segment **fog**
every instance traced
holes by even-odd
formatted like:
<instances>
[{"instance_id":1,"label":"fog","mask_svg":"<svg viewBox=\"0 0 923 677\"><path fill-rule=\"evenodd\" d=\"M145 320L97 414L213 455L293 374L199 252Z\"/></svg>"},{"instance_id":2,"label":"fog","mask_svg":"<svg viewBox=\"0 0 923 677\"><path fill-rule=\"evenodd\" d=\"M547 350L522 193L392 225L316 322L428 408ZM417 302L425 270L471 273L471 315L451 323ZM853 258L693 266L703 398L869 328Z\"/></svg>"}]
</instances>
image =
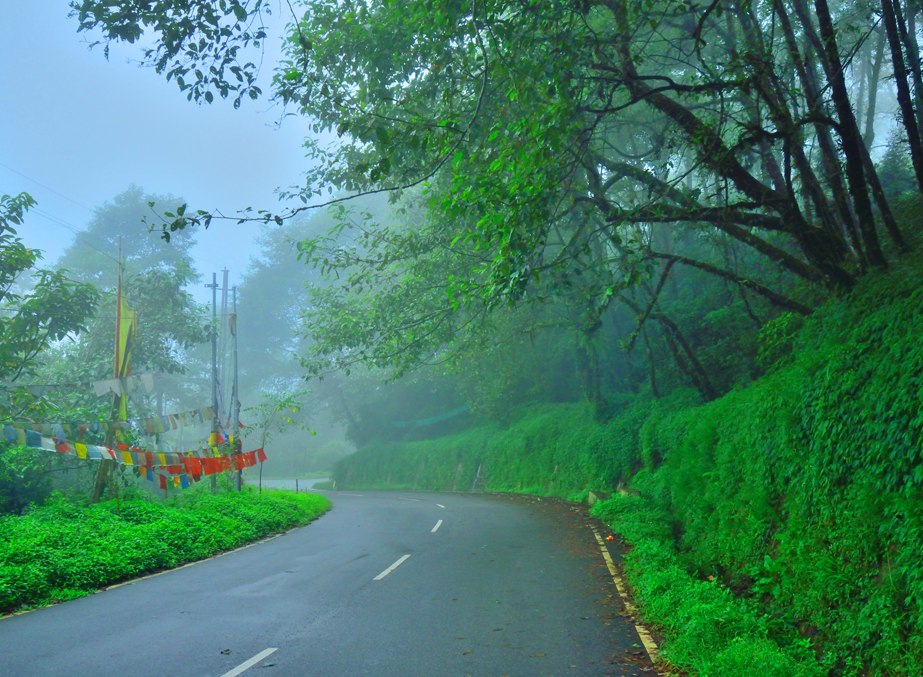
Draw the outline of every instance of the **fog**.
<instances>
[{"instance_id":1,"label":"fog","mask_svg":"<svg viewBox=\"0 0 923 677\"><path fill-rule=\"evenodd\" d=\"M95 209L134 183L150 193L183 196L192 207L235 213L237 209L276 207L275 188L297 183L306 167L302 145L308 124L293 116L280 125L281 109L264 100L246 102L236 112L226 100L203 106L191 105L177 87L149 68L138 68L139 49L132 45L113 45L107 62L100 47L90 50L87 36L78 32L64 0L39 0L6 5L0 28L0 80L6 104L0 108L0 178L4 194L30 193L39 204L19 233L27 246L43 250L46 264L54 262L73 239L75 230L82 230ZM223 223L197 235L198 244L191 252L197 268L202 274L228 267L239 281L247 266L259 228ZM278 6L267 24L270 32L259 82L268 92L273 65L278 58L283 17ZM210 293L199 286L191 288L197 299L205 301Z\"/></svg>"}]
</instances>

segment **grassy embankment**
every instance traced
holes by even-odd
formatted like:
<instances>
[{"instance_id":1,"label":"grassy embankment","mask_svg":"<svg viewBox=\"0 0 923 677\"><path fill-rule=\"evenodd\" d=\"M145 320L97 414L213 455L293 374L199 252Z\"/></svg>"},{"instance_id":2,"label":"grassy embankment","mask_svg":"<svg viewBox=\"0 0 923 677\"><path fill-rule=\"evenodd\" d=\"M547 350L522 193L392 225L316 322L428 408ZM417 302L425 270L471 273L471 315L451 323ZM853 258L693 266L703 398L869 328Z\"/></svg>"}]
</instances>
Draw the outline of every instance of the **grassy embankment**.
<instances>
[{"instance_id":1,"label":"grassy embankment","mask_svg":"<svg viewBox=\"0 0 923 677\"><path fill-rule=\"evenodd\" d=\"M197 487L166 501L122 501L120 517L114 501L89 506L58 500L19 516L0 516L0 613L76 598L97 591L100 587L208 557L271 534L308 523L331 508L325 496L264 489L262 495L251 493L228 493L213 495Z\"/></svg>"},{"instance_id":2,"label":"grassy embankment","mask_svg":"<svg viewBox=\"0 0 923 677\"><path fill-rule=\"evenodd\" d=\"M607 424L594 423L586 406L570 405L529 410L507 428L479 428L451 438L366 448L341 462L334 474L340 487L373 486L467 490L480 464L486 489L524 491L580 499L591 489L609 490L611 478L630 478L643 497L613 499L593 508L631 545L626 571L646 620L660 627L666 637L664 656L695 675L738 677L777 675L923 675L923 328L923 272L918 266L865 280L849 298L829 303L789 339L782 330L766 346L780 363L769 376L706 405L694 405L686 393L656 402L631 402Z\"/></svg>"}]
</instances>

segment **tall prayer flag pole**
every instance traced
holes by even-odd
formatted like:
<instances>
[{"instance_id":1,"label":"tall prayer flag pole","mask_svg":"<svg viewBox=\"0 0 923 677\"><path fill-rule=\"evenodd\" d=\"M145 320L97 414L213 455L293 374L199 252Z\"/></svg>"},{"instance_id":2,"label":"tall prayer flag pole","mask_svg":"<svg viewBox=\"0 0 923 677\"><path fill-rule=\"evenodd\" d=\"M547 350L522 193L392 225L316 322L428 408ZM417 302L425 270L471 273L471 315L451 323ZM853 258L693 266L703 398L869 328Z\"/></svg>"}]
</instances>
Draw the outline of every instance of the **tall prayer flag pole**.
<instances>
[{"instance_id":1,"label":"tall prayer flag pole","mask_svg":"<svg viewBox=\"0 0 923 677\"><path fill-rule=\"evenodd\" d=\"M231 407L233 419L232 426L234 443L232 449L232 453L242 453L242 447L239 442L239 411L240 407L239 398L238 373L238 346L237 297L237 289L236 285L233 289L233 312L229 319L229 325L233 342L233 382ZM237 470L235 477L235 491L241 491L242 479L242 470Z\"/></svg>"},{"instance_id":2,"label":"tall prayer flag pole","mask_svg":"<svg viewBox=\"0 0 923 677\"><path fill-rule=\"evenodd\" d=\"M122 292L122 261L121 238L119 238L117 277L117 288L114 356L114 377L120 380L122 386L114 396L111 417L113 421L127 419L127 393L124 389L125 378L130 375L130 359L134 343L138 320L137 313L129 307ZM91 498L91 503L99 502L107 474L114 471L114 462L101 460ZM113 426L106 434L105 446L113 446L115 439L115 430ZM116 488L116 499L119 500Z\"/></svg>"},{"instance_id":3,"label":"tall prayer flag pole","mask_svg":"<svg viewBox=\"0 0 923 677\"><path fill-rule=\"evenodd\" d=\"M212 400L214 413L212 439L217 445L218 426L217 378L217 325L216 320L217 312L216 307L217 299L216 295L217 289L217 284L216 273L213 273L213 280L211 285L205 285L212 289L212 318L213 322L212 331ZM211 489L213 493L217 490L217 479L214 473L211 477Z\"/></svg>"}]
</instances>

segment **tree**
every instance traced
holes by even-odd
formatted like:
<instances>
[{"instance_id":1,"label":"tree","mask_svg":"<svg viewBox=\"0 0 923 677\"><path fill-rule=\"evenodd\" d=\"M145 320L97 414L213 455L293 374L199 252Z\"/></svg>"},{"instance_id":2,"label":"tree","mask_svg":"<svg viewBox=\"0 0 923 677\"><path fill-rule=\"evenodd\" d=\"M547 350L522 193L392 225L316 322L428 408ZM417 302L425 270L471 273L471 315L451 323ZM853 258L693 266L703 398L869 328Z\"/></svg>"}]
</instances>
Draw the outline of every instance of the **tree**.
<instances>
[{"instance_id":1,"label":"tree","mask_svg":"<svg viewBox=\"0 0 923 677\"><path fill-rule=\"evenodd\" d=\"M36 203L28 194L22 193L16 196L3 195L0 199L0 379L7 382L0 390L0 415L5 421L20 420L28 413L41 412L44 401L36 398L29 389L16 387L21 380L35 375L44 365L48 351L53 344L84 332L92 318L99 295L92 284L72 281L65 270L51 271L34 268L41 256L37 250L28 249L16 235L15 227L23 224L28 210ZM0 512L19 512L30 503L39 501L49 494L51 485L46 453L12 445L4 439L0 445Z\"/></svg>"},{"instance_id":2,"label":"tree","mask_svg":"<svg viewBox=\"0 0 923 677\"><path fill-rule=\"evenodd\" d=\"M67 270L49 271L34 268L40 257L39 251L25 248L13 226L22 224L26 211L36 203L28 194L23 193L16 196L3 195L0 199L0 313L0 379L14 381L25 375L33 375L41 363L41 355L55 342L84 331L94 311L99 296L93 285L70 280ZM24 275L31 275L33 284L30 292L16 293L14 286Z\"/></svg>"},{"instance_id":3,"label":"tree","mask_svg":"<svg viewBox=\"0 0 923 677\"><path fill-rule=\"evenodd\" d=\"M91 282L102 288L115 287L117 274L117 259L120 247L126 272L133 275L145 274L155 270L184 270L190 282L198 281L198 276L191 268L191 249L195 244L195 227L191 227L173 237L170 243L165 243L151 236L149 228L144 223L144 219L153 215L151 205L176 204L182 203L182 199L169 195L146 194L140 186L130 185L127 189L97 208L78 239L65 249L56 266L68 269L73 278Z\"/></svg>"},{"instance_id":4,"label":"tree","mask_svg":"<svg viewBox=\"0 0 923 677\"><path fill-rule=\"evenodd\" d=\"M417 210L401 227L367 221L353 234L338 233L304 243L300 252L343 283L314 289L306 317L314 342L308 364L319 371L359 361L404 372L464 343L468 327L489 326L488 314L506 306L558 300L579 338L587 391L598 392L596 340L606 314L619 303L638 319L632 336L659 328L644 346L660 345L707 399L717 392L690 331L663 308L662 287L682 269L715 278L718 287L735 287L743 315L762 320L751 304L757 298L777 312L809 314L817 301L852 288L860 276L910 249L865 144L850 96L851 60L875 31L879 17L846 3L832 6L825 0L775 0L765 3L721 0L705 5L659 1L632 4L621 0L359 3L342 0L313 0L293 20L274 82L275 98L341 138L331 149L308 143L315 166L302 189L282 194L311 204L277 213L242 214L240 218L280 223L305 209L349 198L324 192L389 193L394 201ZM145 14L146 3L122 0L118 16L100 11L112 3L80 2L81 30L101 30L104 40L120 39L126 18L152 29L158 55L207 37L207 26L173 16L205 3L164 3ZM161 224L166 237L223 216L216 213L184 211ZM914 48L893 4L895 31L884 7L885 34L909 55ZM209 63L190 49L183 69ZM263 6L256 2L241 9L258 23ZM228 44L243 48L247 39L231 30ZM220 72L202 82L220 92Z\"/></svg>"}]
</instances>

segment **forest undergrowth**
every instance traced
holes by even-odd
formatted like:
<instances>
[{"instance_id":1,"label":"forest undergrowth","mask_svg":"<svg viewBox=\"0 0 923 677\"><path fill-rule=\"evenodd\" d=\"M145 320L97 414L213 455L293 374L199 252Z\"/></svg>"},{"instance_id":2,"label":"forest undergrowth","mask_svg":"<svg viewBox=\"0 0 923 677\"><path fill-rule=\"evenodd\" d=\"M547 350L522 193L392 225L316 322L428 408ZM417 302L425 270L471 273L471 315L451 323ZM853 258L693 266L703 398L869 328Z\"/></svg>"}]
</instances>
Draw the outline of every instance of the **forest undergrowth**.
<instances>
[{"instance_id":1,"label":"forest undergrowth","mask_svg":"<svg viewBox=\"0 0 923 677\"><path fill-rule=\"evenodd\" d=\"M119 515L115 500L90 506L62 498L51 501L22 515L0 516L0 614L73 599L95 592L104 586L209 557L271 534L309 523L332 507L328 498L318 494L264 489L262 495L252 492L209 494L206 487L197 487L165 501L141 500L122 501Z\"/></svg>"},{"instance_id":2,"label":"forest undergrowth","mask_svg":"<svg viewBox=\"0 0 923 677\"><path fill-rule=\"evenodd\" d=\"M484 426L453 436L402 444L368 445L339 463L334 476L341 488L365 486L453 490L520 491L583 500L590 490L609 491L621 479L641 491L640 499L615 497L594 510L628 541L627 573L645 619L663 630L667 659L693 674L706 676L793 675L923 675L923 460L921 454L923 375L923 266L911 265L867 278L849 297L830 301L797 330L783 317L764 328L761 350L769 372L757 381L702 406L691 391L679 391L667 398L626 400L604 424L596 421L588 404L544 405L519 411L508 427Z\"/></svg>"}]
</instances>

